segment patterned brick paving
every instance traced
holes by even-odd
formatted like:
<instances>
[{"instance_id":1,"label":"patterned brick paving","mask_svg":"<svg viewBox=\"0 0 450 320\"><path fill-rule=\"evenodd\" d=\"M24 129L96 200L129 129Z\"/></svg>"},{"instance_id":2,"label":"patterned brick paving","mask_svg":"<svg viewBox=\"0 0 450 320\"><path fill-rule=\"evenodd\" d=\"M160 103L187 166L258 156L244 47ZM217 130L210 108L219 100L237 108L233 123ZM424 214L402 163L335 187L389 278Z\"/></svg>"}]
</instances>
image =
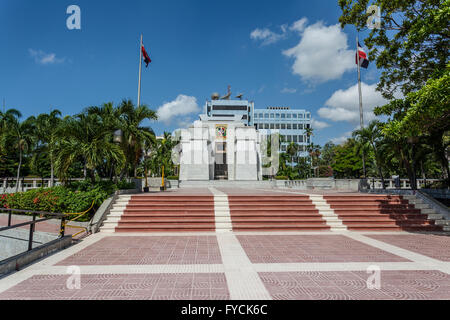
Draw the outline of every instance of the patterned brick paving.
<instances>
[{"instance_id":1,"label":"patterned brick paving","mask_svg":"<svg viewBox=\"0 0 450 320\"><path fill-rule=\"evenodd\" d=\"M348 238L342 235L266 235L262 236L256 235L241 235L237 237L252 263L289 263L314 262L404 262L408 260Z\"/></svg>"},{"instance_id":2,"label":"patterned brick paving","mask_svg":"<svg viewBox=\"0 0 450 320\"><path fill-rule=\"evenodd\" d=\"M127 274L119 275L115 274L107 275L103 274L87 275L81 275L81 288L71 290L67 288L68 275L37 275L0 294L0 300L31 300L35 299L44 300L167 300L229 300L229 294L225 274Z\"/></svg>"},{"instance_id":3,"label":"patterned brick paving","mask_svg":"<svg viewBox=\"0 0 450 320\"><path fill-rule=\"evenodd\" d=\"M293 272L271 273L260 273L260 276L266 288L275 300L397 300L446 300L450 299L450 276L438 271L381 271L381 289L367 289L367 282L368 274L364 272Z\"/></svg>"},{"instance_id":4,"label":"patterned brick paving","mask_svg":"<svg viewBox=\"0 0 450 320\"><path fill-rule=\"evenodd\" d=\"M160 265L164 264L175 265L208 264L221 264L222 262L216 236L188 236L176 237L166 236L144 237L115 237L113 236L103 239L57 264L62 266L77 265Z\"/></svg>"},{"instance_id":5,"label":"patterned brick paving","mask_svg":"<svg viewBox=\"0 0 450 320\"><path fill-rule=\"evenodd\" d=\"M421 234L403 234L401 235L368 235L368 237L388 243L410 251L425 255L438 260L450 262L450 237L443 235Z\"/></svg>"}]
</instances>

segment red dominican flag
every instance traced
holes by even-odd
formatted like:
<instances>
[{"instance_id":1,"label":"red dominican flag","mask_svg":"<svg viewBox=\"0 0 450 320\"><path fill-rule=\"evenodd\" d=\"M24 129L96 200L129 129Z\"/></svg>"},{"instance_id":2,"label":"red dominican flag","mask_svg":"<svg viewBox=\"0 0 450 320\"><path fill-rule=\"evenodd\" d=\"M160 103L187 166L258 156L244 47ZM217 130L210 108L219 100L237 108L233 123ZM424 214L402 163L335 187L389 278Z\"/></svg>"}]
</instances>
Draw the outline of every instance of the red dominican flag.
<instances>
[{"instance_id":1,"label":"red dominican flag","mask_svg":"<svg viewBox=\"0 0 450 320\"><path fill-rule=\"evenodd\" d=\"M144 45L142 45L142 52L144 60L145 64L146 62L146 67L148 67L149 63L153 62L152 61L149 56L144 47Z\"/></svg>"},{"instance_id":2,"label":"red dominican flag","mask_svg":"<svg viewBox=\"0 0 450 320\"><path fill-rule=\"evenodd\" d=\"M356 60L356 64L358 64L358 56L359 54L359 59L360 67L367 69L369 65L369 61L367 57L367 55L362 48L362 47L358 41L358 52L355 56Z\"/></svg>"}]
</instances>

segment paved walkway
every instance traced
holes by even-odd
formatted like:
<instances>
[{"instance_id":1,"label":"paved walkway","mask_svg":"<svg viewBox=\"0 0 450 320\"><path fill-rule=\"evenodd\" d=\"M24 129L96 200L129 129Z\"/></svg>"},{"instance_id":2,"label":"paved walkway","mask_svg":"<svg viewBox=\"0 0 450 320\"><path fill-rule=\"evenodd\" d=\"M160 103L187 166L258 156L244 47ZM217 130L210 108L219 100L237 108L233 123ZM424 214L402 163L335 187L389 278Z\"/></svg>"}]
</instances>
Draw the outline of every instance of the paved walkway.
<instances>
[{"instance_id":1,"label":"paved walkway","mask_svg":"<svg viewBox=\"0 0 450 320\"><path fill-rule=\"evenodd\" d=\"M148 299L161 300L258 300L378 299L382 300L403 299L450 299L450 237L445 235L398 232L367 232L363 233L346 231L326 232L236 232L113 234L98 233L67 249L0 280L0 299L38 299L61 300L67 299L134 300ZM220 198L221 194L273 194L274 190L254 190L213 188L207 189L171 191L163 195L214 195Z\"/></svg>"},{"instance_id":2,"label":"paved walkway","mask_svg":"<svg viewBox=\"0 0 450 320\"><path fill-rule=\"evenodd\" d=\"M392 233L371 233L365 234L350 232L335 233L329 232L312 233L284 232L280 233L264 233L150 234L97 234L90 236L80 243L0 280L0 299L111 299L200 300L204 299L221 300L229 299L258 300L280 299L284 300L335 299L450 299L450 237L426 234ZM380 269L380 289L370 289L367 283L372 273L367 273L370 268ZM74 273L80 273L79 289L75 286Z\"/></svg>"}]
</instances>

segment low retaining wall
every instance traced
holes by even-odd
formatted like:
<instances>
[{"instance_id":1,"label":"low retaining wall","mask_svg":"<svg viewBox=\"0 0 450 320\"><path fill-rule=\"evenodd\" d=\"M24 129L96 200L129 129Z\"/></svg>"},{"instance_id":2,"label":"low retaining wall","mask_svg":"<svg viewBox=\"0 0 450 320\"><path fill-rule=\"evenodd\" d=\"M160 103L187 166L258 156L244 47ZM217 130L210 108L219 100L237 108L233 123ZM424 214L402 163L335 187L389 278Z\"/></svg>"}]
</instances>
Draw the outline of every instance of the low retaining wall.
<instances>
[{"instance_id":1,"label":"low retaining wall","mask_svg":"<svg viewBox=\"0 0 450 320\"><path fill-rule=\"evenodd\" d=\"M45 256L49 255L54 252L68 247L72 244L72 236L65 236L65 237L58 239L52 241L40 247L24 253L12 257L0 262L0 277L4 276L14 271L19 270L25 266Z\"/></svg>"},{"instance_id":2,"label":"low retaining wall","mask_svg":"<svg viewBox=\"0 0 450 320\"><path fill-rule=\"evenodd\" d=\"M275 186L280 187L289 188L301 190L341 190L352 191L357 192L359 188L360 179L345 179L315 178L311 178L306 180L282 181L277 181Z\"/></svg>"}]
</instances>

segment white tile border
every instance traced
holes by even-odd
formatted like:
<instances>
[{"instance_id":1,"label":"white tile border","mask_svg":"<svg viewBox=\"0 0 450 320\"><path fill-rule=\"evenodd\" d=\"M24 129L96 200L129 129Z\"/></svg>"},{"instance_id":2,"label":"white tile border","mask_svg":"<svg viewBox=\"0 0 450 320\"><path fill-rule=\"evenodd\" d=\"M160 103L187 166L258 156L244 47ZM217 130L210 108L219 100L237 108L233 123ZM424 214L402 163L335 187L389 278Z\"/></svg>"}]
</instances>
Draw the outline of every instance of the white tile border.
<instances>
[{"instance_id":1,"label":"white tile border","mask_svg":"<svg viewBox=\"0 0 450 320\"><path fill-rule=\"evenodd\" d=\"M232 232L233 230L228 198L227 194L224 193L214 188L208 188L210 192L214 195L214 199L215 225L216 232Z\"/></svg>"}]
</instances>

